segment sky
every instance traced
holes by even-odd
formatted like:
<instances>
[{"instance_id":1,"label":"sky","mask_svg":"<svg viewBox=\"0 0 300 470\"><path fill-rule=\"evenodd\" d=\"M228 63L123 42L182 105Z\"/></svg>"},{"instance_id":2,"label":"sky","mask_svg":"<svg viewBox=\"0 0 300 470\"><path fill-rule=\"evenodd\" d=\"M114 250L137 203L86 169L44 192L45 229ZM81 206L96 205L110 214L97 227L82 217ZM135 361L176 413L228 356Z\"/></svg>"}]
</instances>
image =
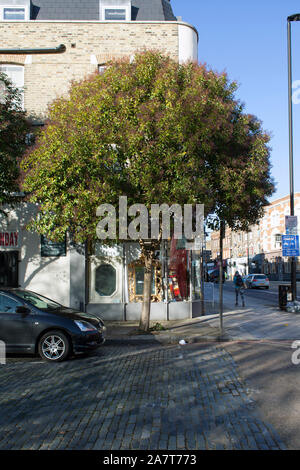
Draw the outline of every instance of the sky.
<instances>
[{"instance_id":1,"label":"sky","mask_svg":"<svg viewBox=\"0 0 300 470\"><path fill-rule=\"evenodd\" d=\"M245 105L245 112L256 115L262 122L262 127L271 134L271 172L276 184L276 193L268 200L273 201L290 193L289 175L288 77L287 40L287 17L300 11L300 0L209 0L171 0L174 14L182 17L182 20L195 26L199 34L199 62L218 72L226 72L231 80L240 84L235 96ZM294 147L294 192L300 192L300 29L300 22L292 22L292 61L294 90L293 119Z\"/></svg>"}]
</instances>

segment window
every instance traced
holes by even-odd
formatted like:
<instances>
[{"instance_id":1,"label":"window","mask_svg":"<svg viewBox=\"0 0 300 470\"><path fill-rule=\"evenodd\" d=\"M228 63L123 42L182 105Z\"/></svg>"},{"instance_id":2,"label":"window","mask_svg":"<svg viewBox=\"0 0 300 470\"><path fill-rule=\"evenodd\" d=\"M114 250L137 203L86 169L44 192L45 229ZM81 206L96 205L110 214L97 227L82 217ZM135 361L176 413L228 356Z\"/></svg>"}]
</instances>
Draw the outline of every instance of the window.
<instances>
[{"instance_id":1,"label":"window","mask_svg":"<svg viewBox=\"0 0 300 470\"><path fill-rule=\"evenodd\" d=\"M276 248L280 249L282 245L282 235L280 234L275 234L275 249L278 249Z\"/></svg>"},{"instance_id":2,"label":"window","mask_svg":"<svg viewBox=\"0 0 300 470\"><path fill-rule=\"evenodd\" d=\"M105 21L125 21L126 19L126 10L124 9L113 9L105 8Z\"/></svg>"},{"instance_id":3,"label":"window","mask_svg":"<svg viewBox=\"0 0 300 470\"><path fill-rule=\"evenodd\" d=\"M103 75L104 74L106 69L107 69L107 66L105 64L102 64L98 65L98 73L99 75Z\"/></svg>"},{"instance_id":4,"label":"window","mask_svg":"<svg viewBox=\"0 0 300 470\"><path fill-rule=\"evenodd\" d=\"M109 296L113 295L116 290L117 286L116 275L116 270L112 265L108 264L102 264L96 269L95 288L96 292L101 296Z\"/></svg>"},{"instance_id":5,"label":"window","mask_svg":"<svg viewBox=\"0 0 300 470\"><path fill-rule=\"evenodd\" d=\"M141 266L137 266L135 269L135 294L141 296L143 295L144 285L144 272L145 268ZM155 285L154 270L152 270L152 277L151 290L151 294L155 294Z\"/></svg>"},{"instance_id":6,"label":"window","mask_svg":"<svg viewBox=\"0 0 300 470\"><path fill-rule=\"evenodd\" d=\"M0 64L0 73L5 73L15 87L20 89L21 90L22 100L22 106L24 106L24 95L23 91L24 83L24 68L23 66L4 64Z\"/></svg>"},{"instance_id":7,"label":"window","mask_svg":"<svg viewBox=\"0 0 300 470\"><path fill-rule=\"evenodd\" d=\"M21 304L19 303L15 300L5 295L0 295L0 311L3 313L15 313L16 311L16 307Z\"/></svg>"},{"instance_id":8,"label":"window","mask_svg":"<svg viewBox=\"0 0 300 470\"><path fill-rule=\"evenodd\" d=\"M102 5L100 11L100 19L103 21L130 21L131 19L131 6L130 2L125 2L121 5Z\"/></svg>"},{"instance_id":9,"label":"window","mask_svg":"<svg viewBox=\"0 0 300 470\"><path fill-rule=\"evenodd\" d=\"M24 6L20 5L10 6L1 5L0 8L0 20L5 21L24 21L29 20L29 11L28 7L24 5Z\"/></svg>"}]
</instances>

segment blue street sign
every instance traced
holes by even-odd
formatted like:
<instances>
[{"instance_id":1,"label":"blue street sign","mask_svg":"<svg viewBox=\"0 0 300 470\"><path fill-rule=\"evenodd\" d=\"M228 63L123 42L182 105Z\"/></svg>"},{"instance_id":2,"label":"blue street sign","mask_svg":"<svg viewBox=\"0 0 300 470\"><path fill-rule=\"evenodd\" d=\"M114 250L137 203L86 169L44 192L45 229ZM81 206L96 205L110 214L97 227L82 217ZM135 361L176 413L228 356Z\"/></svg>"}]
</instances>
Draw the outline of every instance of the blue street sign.
<instances>
[{"instance_id":1,"label":"blue street sign","mask_svg":"<svg viewBox=\"0 0 300 470\"><path fill-rule=\"evenodd\" d=\"M282 256L285 257L296 257L300 256L299 251L299 236L297 235L282 235Z\"/></svg>"}]
</instances>

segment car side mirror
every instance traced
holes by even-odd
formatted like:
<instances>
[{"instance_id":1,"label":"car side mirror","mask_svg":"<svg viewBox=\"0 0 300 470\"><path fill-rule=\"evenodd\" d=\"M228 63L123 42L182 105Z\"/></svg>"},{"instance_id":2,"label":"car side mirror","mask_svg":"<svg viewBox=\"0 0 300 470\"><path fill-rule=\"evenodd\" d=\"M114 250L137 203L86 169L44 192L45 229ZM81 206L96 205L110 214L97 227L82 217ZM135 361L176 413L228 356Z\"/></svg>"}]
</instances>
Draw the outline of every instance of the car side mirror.
<instances>
[{"instance_id":1,"label":"car side mirror","mask_svg":"<svg viewBox=\"0 0 300 470\"><path fill-rule=\"evenodd\" d=\"M18 313L22 315L23 316L29 315L28 314L32 311L27 307L23 306L19 306L17 307L16 308L16 313Z\"/></svg>"}]
</instances>

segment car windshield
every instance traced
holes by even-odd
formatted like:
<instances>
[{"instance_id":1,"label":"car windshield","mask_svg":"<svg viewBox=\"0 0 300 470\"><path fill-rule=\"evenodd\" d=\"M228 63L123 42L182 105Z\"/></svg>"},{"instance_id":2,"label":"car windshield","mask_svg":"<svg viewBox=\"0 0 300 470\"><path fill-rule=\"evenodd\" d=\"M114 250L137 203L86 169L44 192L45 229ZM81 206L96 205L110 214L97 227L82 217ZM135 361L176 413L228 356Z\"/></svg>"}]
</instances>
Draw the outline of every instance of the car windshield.
<instances>
[{"instance_id":1,"label":"car windshield","mask_svg":"<svg viewBox=\"0 0 300 470\"><path fill-rule=\"evenodd\" d=\"M61 308L61 305L47 298L35 293L29 291L25 291L17 290L19 291L14 291L14 294L20 297L24 300L30 303L34 306L43 310L52 310L56 309Z\"/></svg>"},{"instance_id":2,"label":"car windshield","mask_svg":"<svg viewBox=\"0 0 300 470\"><path fill-rule=\"evenodd\" d=\"M255 279L262 279L260 280L266 279L266 276L264 275L257 275L256 274Z\"/></svg>"}]
</instances>

